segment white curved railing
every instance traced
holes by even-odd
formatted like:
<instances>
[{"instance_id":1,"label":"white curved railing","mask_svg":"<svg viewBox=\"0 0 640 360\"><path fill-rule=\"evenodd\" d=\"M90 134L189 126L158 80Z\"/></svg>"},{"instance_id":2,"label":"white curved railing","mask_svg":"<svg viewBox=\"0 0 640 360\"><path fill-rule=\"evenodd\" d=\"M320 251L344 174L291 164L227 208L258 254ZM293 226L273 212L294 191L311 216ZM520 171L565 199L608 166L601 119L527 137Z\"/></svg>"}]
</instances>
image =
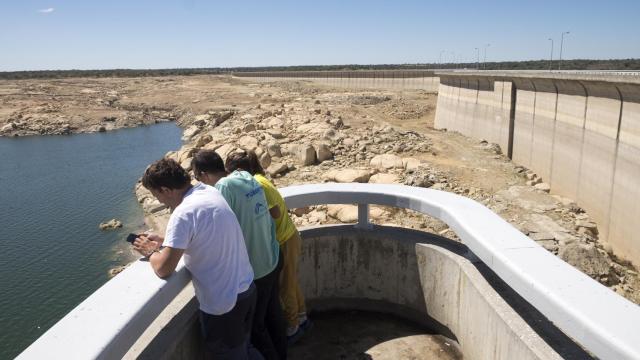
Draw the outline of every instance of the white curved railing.
<instances>
[{"instance_id":1,"label":"white curved railing","mask_svg":"<svg viewBox=\"0 0 640 360\"><path fill-rule=\"evenodd\" d=\"M637 330L640 323L640 308L590 278L545 250L486 207L470 199L442 191L397 185L365 184L329 184L295 185L280 190L290 208L321 204L359 204L359 227L368 227L368 204L375 204L411 209L444 221L477 256L502 279L564 332L601 359L640 359L640 334ZM122 357L160 312L191 280L181 262L177 272L166 281L156 278L147 263L137 262L100 288L57 323L20 355L19 359L61 358L74 359L109 359Z\"/></svg>"},{"instance_id":2,"label":"white curved railing","mask_svg":"<svg viewBox=\"0 0 640 360\"><path fill-rule=\"evenodd\" d=\"M565 333L601 359L640 359L640 308L553 255L484 206L470 199L447 192L399 185L361 184L324 184L320 185L303 185L284 188L281 192L290 208L321 204L359 203L359 215L367 212L362 204L375 204L410 209L429 215L445 222L472 251L481 260L512 288ZM359 217L359 226L366 226L366 220Z\"/></svg>"}]
</instances>

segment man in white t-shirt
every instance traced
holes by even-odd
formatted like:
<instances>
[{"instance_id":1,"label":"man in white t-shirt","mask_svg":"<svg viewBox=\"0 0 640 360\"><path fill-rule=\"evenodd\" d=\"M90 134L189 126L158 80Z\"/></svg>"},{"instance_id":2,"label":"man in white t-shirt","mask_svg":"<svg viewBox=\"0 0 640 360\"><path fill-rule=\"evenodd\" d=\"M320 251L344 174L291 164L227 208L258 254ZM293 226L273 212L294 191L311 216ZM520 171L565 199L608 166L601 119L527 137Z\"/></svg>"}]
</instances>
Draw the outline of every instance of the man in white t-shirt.
<instances>
[{"instance_id":1,"label":"man in white t-shirt","mask_svg":"<svg viewBox=\"0 0 640 360\"><path fill-rule=\"evenodd\" d=\"M251 346L249 342L256 299L256 291L253 282L253 274L241 229L235 215L219 192L213 187L201 184L192 187L189 174L175 161L168 159L161 159L147 168L142 179L143 184L158 200L172 209L164 238L154 234L141 235L134 242L134 248L148 259L155 273L162 278L170 277L183 255L185 265L192 275L196 296L200 304L200 318L208 356L217 359L245 359L259 357L258 351L250 351Z\"/></svg>"}]
</instances>

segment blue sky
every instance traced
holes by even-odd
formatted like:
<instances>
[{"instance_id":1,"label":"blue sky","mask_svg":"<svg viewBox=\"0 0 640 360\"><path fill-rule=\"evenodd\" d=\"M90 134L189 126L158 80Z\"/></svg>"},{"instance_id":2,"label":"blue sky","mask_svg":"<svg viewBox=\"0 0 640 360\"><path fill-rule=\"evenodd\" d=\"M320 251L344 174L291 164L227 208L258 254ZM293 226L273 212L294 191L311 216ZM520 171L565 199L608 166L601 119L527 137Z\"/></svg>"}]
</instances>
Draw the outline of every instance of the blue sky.
<instances>
[{"instance_id":1,"label":"blue sky","mask_svg":"<svg viewBox=\"0 0 640 360\"><path fill-rule=\"evenodd\" d=\"M475 61L477 46L482 60L486 43L487 61L549 59L550 37L555 39L554 59L558 56L560 33L570 31L564 43L563 58L640 58L640 1L546 1L436 1L300 1L108 0L6 0L0 3L0 71L20 70L263 66L287 65L417 63L444 61Z\"/></svg>"}]
</instances>

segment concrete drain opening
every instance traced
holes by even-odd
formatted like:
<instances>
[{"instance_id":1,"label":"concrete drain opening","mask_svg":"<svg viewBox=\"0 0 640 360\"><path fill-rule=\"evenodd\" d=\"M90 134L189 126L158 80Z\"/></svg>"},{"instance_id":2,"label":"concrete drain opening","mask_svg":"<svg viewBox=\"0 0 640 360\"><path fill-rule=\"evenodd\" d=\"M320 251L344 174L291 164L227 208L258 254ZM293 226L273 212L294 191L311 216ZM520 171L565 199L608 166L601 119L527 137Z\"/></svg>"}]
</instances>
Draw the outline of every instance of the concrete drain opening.
<instances>
[{"instance_id":1,"label":"concrete drain opening","mask_svg":"<svg viewBox=\"0 0 640 360\"><path fill-rule=\"evenodd\" d=\"M311 316L314 326L295 344L289 348L288 357L292 359L392 359L396 360L413 359L456 360L463 358L457 342L424 327L407 321L392 315L373 312L355 310L337 311L330 311L314 312Z\"/></svg>"}]
</instances>

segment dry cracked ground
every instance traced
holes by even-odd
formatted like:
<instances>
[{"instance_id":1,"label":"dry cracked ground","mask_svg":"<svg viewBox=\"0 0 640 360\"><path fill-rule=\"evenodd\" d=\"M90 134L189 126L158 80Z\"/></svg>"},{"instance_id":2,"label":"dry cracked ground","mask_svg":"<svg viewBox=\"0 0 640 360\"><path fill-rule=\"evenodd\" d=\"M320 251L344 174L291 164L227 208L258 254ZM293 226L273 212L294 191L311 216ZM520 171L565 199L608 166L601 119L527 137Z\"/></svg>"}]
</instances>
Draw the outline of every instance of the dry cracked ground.
<instances>
[{"instance_id":1,"label":"dry cracked ground","mask_svg":"<svg viewBox=\"0 0 640 360\"><path fill-rule=\"evenodd\" d=\"M547 184L534 173L511 162L495 144L433 129L437 95L418 90L405 91L361 90L334 88L302 81L261 83L216 76L192 76L188 77L83 79L11 81L0 82L0 135L7 136L102 131L174 119L184 130L184 147L168 154L189 169L191 156L200 148L215 149L223 158L235 151L254 150L277 186L323 182L349 182L394 183L443 190L466 196L484 204L549 251L635 303L640 303L640 283L636 269L614 257L598 240L598 229L585 210L572 200L550 193ZM408 227L439 234L457 241L456 235L443 222L407 210L373 206L370 214L374 223ZM299 227L318 224L356 222L357 208L353 205L327 205L293 210L293 219ZM161 229L168 217L168 211L138 184L136 194L152 226Z\"/></svg>"}]
</instances>

